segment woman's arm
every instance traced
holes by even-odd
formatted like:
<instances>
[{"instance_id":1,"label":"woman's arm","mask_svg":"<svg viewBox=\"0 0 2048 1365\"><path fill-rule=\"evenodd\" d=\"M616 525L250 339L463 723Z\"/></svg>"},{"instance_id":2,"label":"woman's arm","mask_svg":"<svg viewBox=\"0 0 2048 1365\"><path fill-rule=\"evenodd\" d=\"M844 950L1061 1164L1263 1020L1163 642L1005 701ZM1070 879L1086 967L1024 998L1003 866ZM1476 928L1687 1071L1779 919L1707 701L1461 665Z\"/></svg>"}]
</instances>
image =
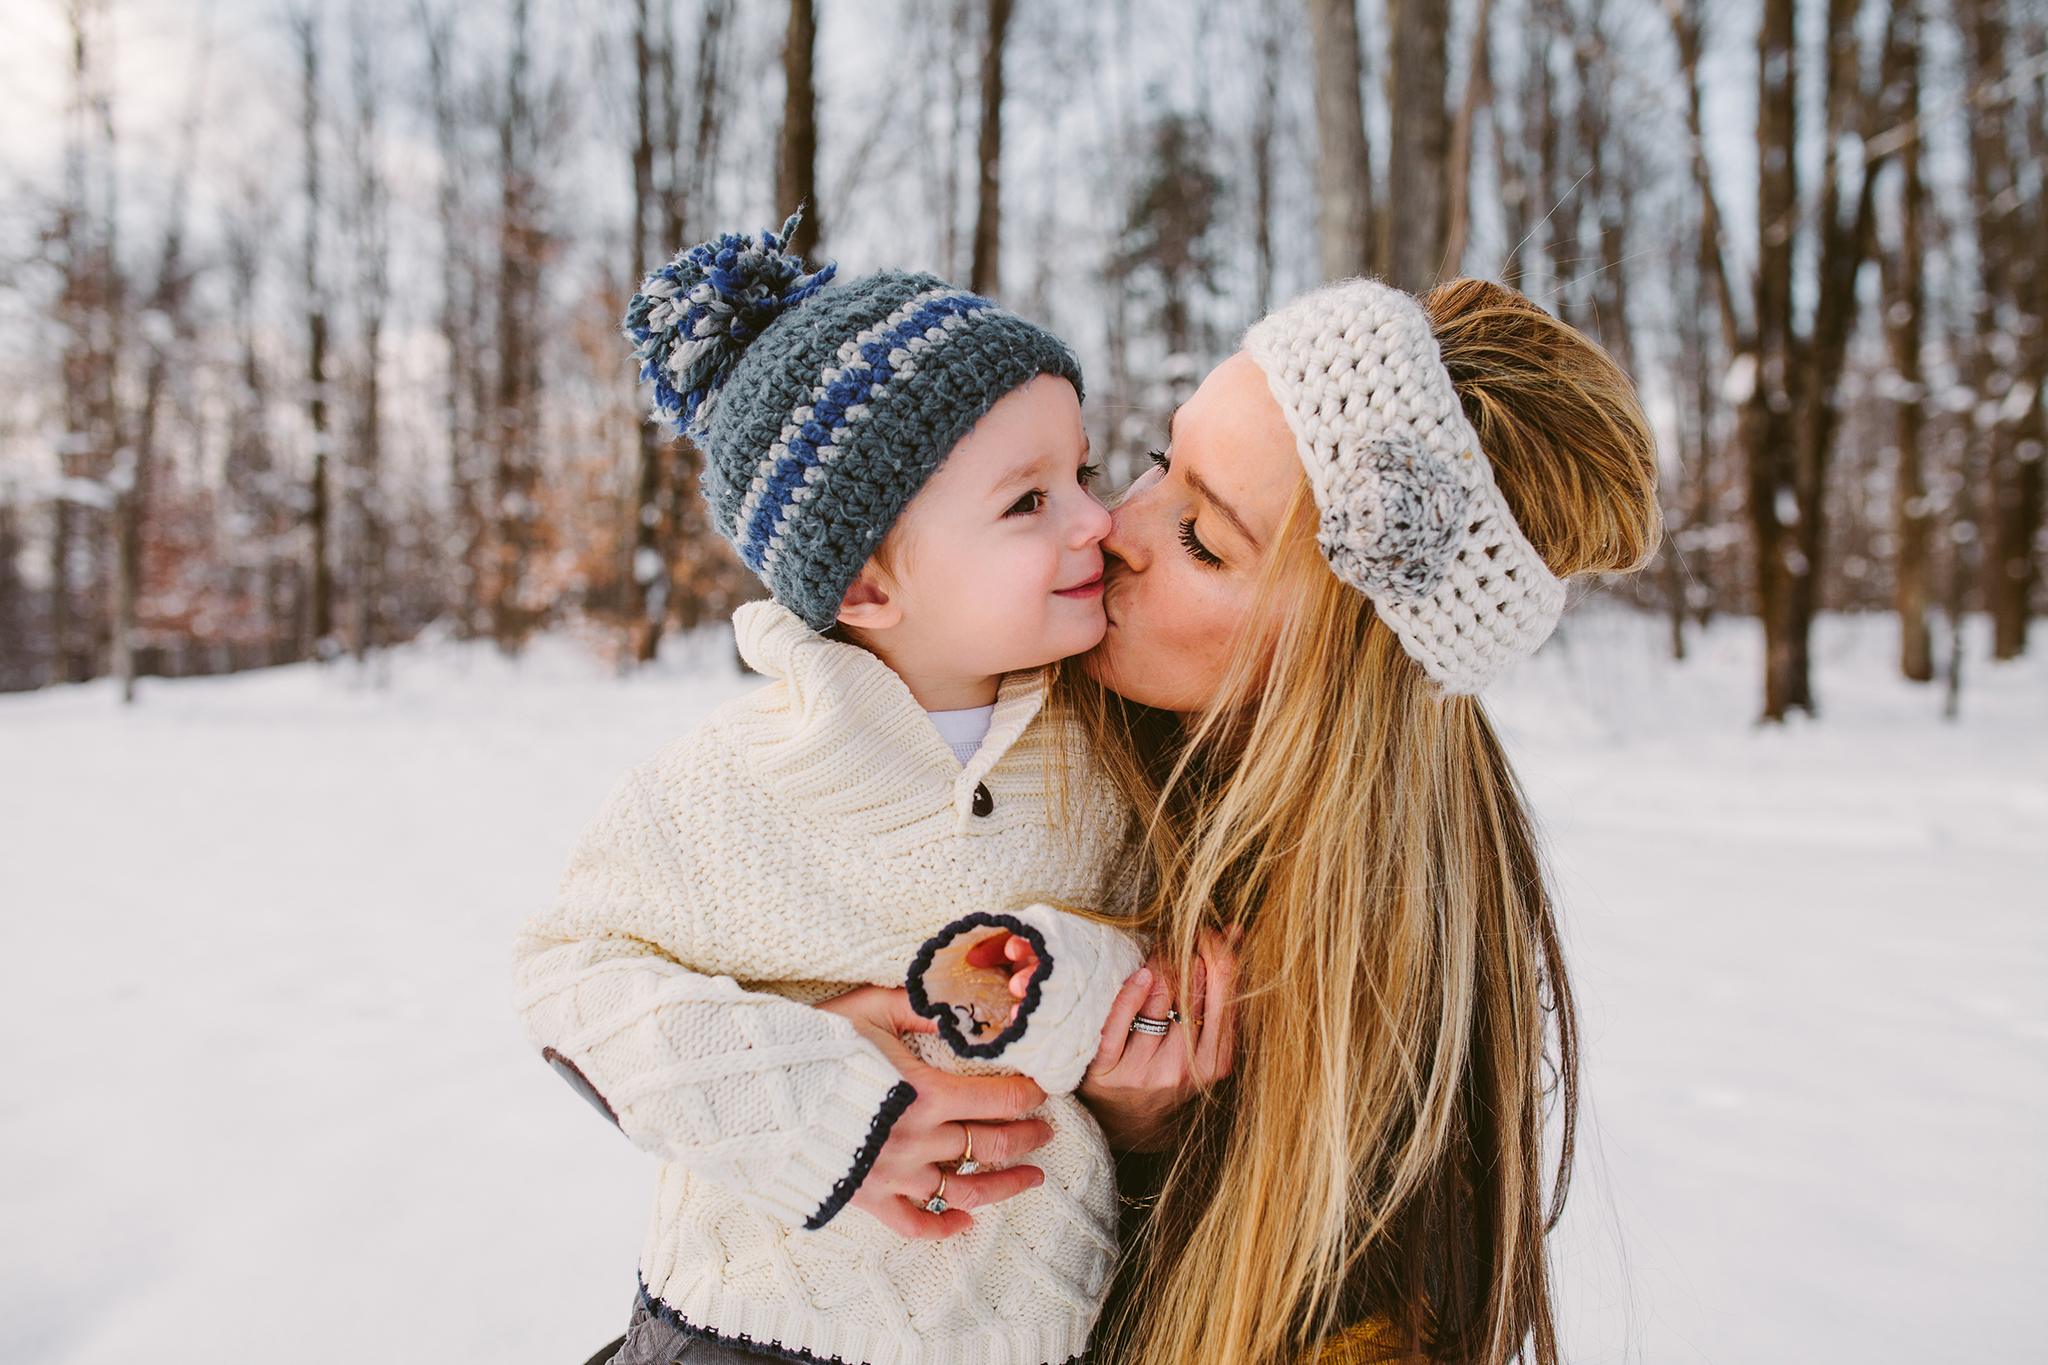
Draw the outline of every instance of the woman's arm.
<instances>
[{"instance_id":1,"label":"woman's arm","mask_svg":"<svg viewBox=\"0 0 2048 1365\"><path fill-rule=\"evenodd\" d=\"M1237 964L1231 942L1218 932L1205 931L1198 944L1190 995L1195 1008L1176 1007L1170 975L1156 956L1127 981L1110 1009L1098 1053L1078 1091L1103 1128L1112 1148L1119 1151L1158 1151L1171 1145L1175 1117L1186 1102L1229 1073L1234 1061L1234 997L1231 988ZM1134 1018L1173 1020L1164 1036L1131 1030Z\"/></svg>"}]
</instances>

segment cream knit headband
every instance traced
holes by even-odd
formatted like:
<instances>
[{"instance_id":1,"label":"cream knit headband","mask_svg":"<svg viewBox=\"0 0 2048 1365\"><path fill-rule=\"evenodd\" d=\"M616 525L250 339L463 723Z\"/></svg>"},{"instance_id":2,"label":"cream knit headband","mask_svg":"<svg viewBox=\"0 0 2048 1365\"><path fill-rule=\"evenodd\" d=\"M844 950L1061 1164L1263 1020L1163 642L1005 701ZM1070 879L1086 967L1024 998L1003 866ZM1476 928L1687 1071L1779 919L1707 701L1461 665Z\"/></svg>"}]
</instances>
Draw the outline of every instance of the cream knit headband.
<instances>
[{"instance_id":1,"label":"cream knit headband","mask_svg":"<svg viewBox=\"0 0 2048 1365\"><path fill-rule=\"evenodd\" d=\"M1247 331L1244 348L1259 365L1294 437L1320 513L1319 546L1337 577L1366 594L1406 650L1447 693L1476 693L1547 639L1561 615L1566 591L1516 525L1463 410L1426 316L1414 297L1377 281L1354 279L1322 287L1271 313Z\"/></svg>"}]
</instances>

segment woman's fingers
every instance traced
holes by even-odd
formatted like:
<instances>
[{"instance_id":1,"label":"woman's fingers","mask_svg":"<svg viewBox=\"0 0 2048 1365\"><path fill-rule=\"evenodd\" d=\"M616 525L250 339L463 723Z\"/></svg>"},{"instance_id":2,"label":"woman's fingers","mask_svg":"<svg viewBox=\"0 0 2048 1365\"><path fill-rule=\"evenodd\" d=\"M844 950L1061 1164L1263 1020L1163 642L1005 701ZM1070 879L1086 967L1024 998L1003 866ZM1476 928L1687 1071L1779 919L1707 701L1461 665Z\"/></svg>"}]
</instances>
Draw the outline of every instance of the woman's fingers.
<instances>
[{"instance_id":1,"label":"woman's fingers","mask_svg":"<svg viewBox=\"0 0 2048 1365\"><path fill-rule=\"evenodd\" d=\"M1053 1136L1052 1127L1042 1120L1025 1119L1001 1124L976 1122L972 1126L972 1148L974 1160L981 1165L1006 1165L1046 1145ZM965 1138L954 1124L947 1126L958 1140L947 1153L935 1159L948 1162L961 1158L966 1152Z\"/></svg>"},{"instance_id":2,"label":"woman's fingers","mask_svg":"<svg viewBox=\"0 0 2048 1365\"><path fill-rule=\"evenodd\" d=\"M1152 988L1153 974L1149 967L1140 967L1125 983L1113 1001L1105 1023L1099 1049L1090 1069L1098 1074L1110 1070L1118 1064L1131 1036L1130 1026Z\"/></svg>"},{"instance_id":3,"label":"woman's fingers","mask_svg":"<svg viewBox=\"0 0 2048 1365\"><path fill-rule=\"evenodd\" d=\"M1205 1084L1229 1075L1234 1059L1235 1030L1233 984L1237 963L1232 940L1213 932L1204 932L1198 946L1203 982L1199 1003L1202 1025L1195 1050L1197 1071Z\"/></svg>"},{"instance_id":4,"label":"woman's fingers","mask_svg":"<svg viewBox=\"0 0 2048 1365\"><path fill-rule=\"evenodd\" d=\"M944 1197L950 1208L960 1210L984 1208L1015 1196L1043 1184L1044 1174L1038 1167L1022 1165L994 1171L965 1175L948 1175ZM977 1138L977 1160L982 1159Z\"/></svg>"},{"instance_id":5,"label":"woman's fingers","mask_svg":"<svg viewBox=\"0 0 2048 1365\"><path fill-rule=\"evenodd\" d=\"M851 1201L854 1207L861 1208L898 1235L911 1240L938 1240L964 1231L972 1226L972 1218L966 1212L950 1208L943 1214L933 1214L908 1197L872 1192L865 1187Z\"/></svg>"}]
</instances>

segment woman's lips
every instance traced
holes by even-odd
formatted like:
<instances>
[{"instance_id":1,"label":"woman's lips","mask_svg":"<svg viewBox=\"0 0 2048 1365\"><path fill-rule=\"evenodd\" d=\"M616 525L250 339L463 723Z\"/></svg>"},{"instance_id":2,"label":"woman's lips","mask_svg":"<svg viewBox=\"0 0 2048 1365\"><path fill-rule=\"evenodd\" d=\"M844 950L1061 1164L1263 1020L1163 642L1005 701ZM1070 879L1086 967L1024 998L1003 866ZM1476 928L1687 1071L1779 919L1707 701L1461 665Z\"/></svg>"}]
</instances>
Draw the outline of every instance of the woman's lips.
<instances>
[{"instance_id":1,"label":"woman's lips","mask_svg":"<svg viewBox=\"0 0 2048 1365\"><path fill-rule=\"evenodd\" d=\"M1103 574L1099 573L1087 582L1065 589L1055 590L1055 595L1071 600L1088 600L1097 596L1103 591Z\"/></svg>"}]
</instances>

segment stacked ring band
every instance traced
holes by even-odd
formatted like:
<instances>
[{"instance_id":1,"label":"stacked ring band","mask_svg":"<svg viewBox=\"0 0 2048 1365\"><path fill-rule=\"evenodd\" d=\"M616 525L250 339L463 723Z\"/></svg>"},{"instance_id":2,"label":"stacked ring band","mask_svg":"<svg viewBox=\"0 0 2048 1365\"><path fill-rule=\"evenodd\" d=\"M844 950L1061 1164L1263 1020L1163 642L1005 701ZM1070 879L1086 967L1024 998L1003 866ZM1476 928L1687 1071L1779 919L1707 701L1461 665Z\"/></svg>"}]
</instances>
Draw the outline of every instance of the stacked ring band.
<instances>
[{"instance_id":1,"label":"stacked ring band","mask_svg":"<svg viewBox=\"0 0 2048 1365\"><path fill-rule=\"evenodd\" d=\"M1130 1030L1153 1036L1165 1036L1169 1031L1172 1021L1168 1019L1155 1019L1140 1015L1131 1020Z\"/></svg>"}]
</instances>

